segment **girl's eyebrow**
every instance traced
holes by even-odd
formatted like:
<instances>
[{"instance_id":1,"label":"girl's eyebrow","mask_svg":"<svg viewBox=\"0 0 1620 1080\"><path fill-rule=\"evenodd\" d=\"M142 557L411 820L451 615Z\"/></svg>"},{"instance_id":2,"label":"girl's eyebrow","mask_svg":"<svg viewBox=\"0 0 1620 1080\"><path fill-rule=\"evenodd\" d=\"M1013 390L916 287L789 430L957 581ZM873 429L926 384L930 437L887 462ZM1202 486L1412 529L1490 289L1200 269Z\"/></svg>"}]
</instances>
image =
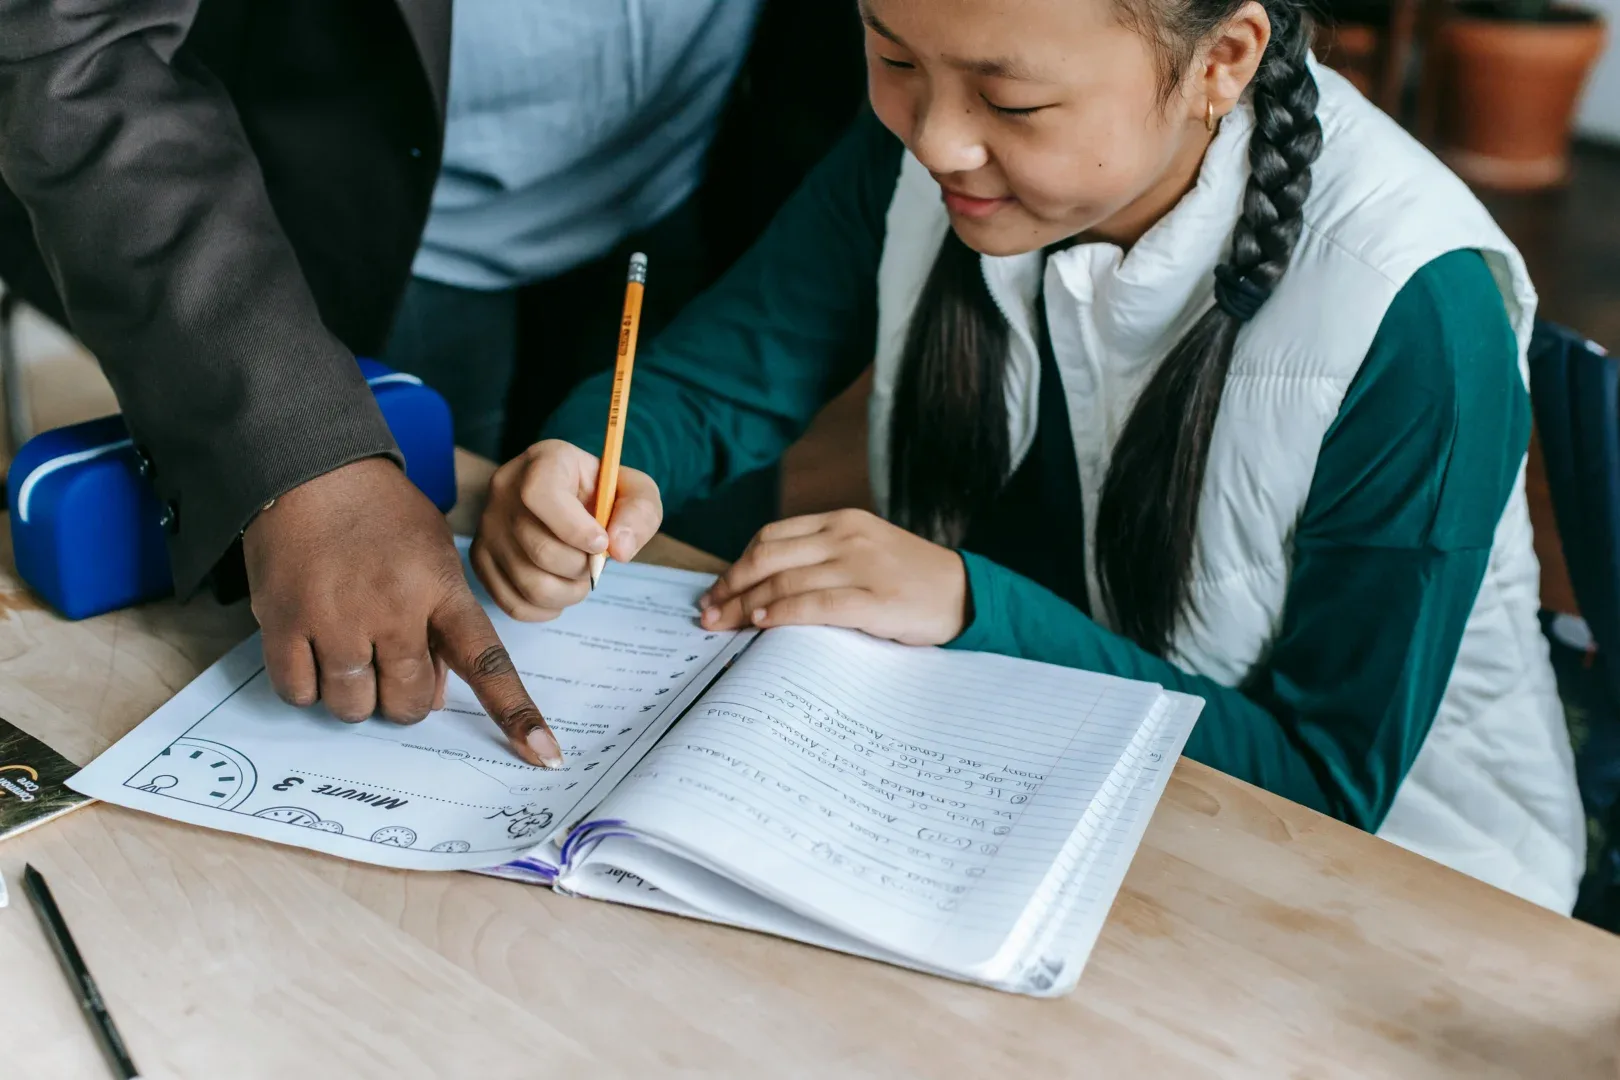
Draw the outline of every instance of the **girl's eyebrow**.
<instances>
[{"instance_id":1,"label":"girl's eyebrow","mask_svg":"<svg viewBox=\"0 0 1620 1080\"><path fill-rule=\"evenodd\" d=\"M1012 58L970 59L946 57L945 61L951 66L983 77L1022 81L1045 81L1025 64ZM880 36L898 45L904 46L903 40L874 14L863 1L859 6L862 19L869 28Z\"/></svg>"},{"instance_id":2,"label":"girl's eyebrow","mask_svg":"<svg viewBox=\"0 0 1620 1080\"><path fill-rule=\"evenodd\" d=\"M953 67L984 77L1022 81L1045 81L1025 64L1013 58L998 58L973 60L951 57L947 57L945 61Z\"/></svg>"}]
</instances>

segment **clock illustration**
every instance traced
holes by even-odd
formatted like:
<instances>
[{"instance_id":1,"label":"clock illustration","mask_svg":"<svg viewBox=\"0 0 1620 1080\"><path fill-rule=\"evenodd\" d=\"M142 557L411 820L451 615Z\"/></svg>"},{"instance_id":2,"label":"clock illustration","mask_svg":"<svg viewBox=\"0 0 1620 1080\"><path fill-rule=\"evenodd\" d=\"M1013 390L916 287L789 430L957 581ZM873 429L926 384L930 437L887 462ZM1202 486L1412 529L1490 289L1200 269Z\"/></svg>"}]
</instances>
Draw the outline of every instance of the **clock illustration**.
<instances>
[{"instance_id":1,"label":"clock illustration","mask_svg":"<svg viewBox=\"0 0 1620 1080\"><path fill-rule=\"evenodd\" d=\"M344 830L341 823L320 818L317 814L299 807L280 806L263 809L252 815L258 818L299 826L334 834L343 834Z\"/></svg>"},{"instance_id":2,"label":"clock illustration","mask_svg":"<svg viewBox=\"0 0 1620 1080\"><path fill-rule=\"evenodd\" d=\"M174 741L127 782L125 786L193 803L233 810L251 795L256 784L256 770L247 758L231 747L209 740L185 736Z\"/></svg>"},{"instance_id":3,"label":"clock illustration","mask_svg":"<svg viewBox=\"0 0 1620 1080\"><path fill-rule=\"evenodd\" d=\"M470 851L470 843L463 840L453 840L442 842L433 846L432 851L442 853L464 853Z\"/></svg>"},{"instance_id":4,"label":"clock illustration","mask_svg":"<svg viewBox=\"0 0 1620 1080\"><path fill-rule=\"evenodd\" d=\"M403 826L388 826L377 829L370 838L373 842L402 847L411 847L417 841L417 834L410 828Z\"/></svg>"},{"instance_id":5,"label":"clock illustration","mask_svg":"<svg viewBox=\"0 0 1620 1080\"><path fill-rule=\"evenodd\" d=\"M272 807L257 812L252 816L286 824L313 827L317 827L322 822L318 815L298 807Z\"/></svg>"}]
</instances>

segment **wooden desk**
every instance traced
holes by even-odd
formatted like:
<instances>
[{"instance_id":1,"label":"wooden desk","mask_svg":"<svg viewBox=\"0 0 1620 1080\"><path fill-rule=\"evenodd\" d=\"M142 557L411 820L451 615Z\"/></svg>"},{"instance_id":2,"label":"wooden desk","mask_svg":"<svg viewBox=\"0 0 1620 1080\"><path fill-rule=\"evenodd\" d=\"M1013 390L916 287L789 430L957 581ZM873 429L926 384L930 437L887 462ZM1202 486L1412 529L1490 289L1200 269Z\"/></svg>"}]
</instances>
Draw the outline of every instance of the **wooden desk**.
<instances>
[{"instance_id":1,"label":"wooden desk","mask_svg":"<svg viewBox=\"0 0 1620 1080\"><path fill-rule=\"evenodd\" d=\"M1615 1077L1620 1016L1620 939L1553 915L1208 769L1180 764L1077 992L1058 1002L1037 1001L981 990L780 941L470 875L393 872L97 805L0 845L0 866L14 886L26 859L46 872L139 1063L150 1078L456 1078L655 1076L896 1078L1089 1077ZM81 762L101 751L252 629L246 608L162 604L70 625L41 610L11 576L8 550L0 574L0 713ZM0 914L0 1072L8 1076L74 1080L107 1074L27 904ZM651 557L701 567L704 556L661 542ZM466 482L474 493L489 470L467 461Z\"/></svg>"}]
</instances>

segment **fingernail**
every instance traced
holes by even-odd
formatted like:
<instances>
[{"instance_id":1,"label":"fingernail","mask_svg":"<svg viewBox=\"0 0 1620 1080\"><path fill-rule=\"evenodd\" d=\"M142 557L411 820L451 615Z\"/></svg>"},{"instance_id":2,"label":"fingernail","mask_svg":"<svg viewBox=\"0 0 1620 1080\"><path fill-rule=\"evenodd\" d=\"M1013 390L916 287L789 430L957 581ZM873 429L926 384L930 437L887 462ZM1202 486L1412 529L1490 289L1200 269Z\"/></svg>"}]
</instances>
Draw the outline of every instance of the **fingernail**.
<instances>
[{"instance_id":1,"label":"fingernail","mask_svg":"<svg viewBox=\"0 0 1620 1080\"><path fill-rule=\"evenodd\" d=\"M603 532L595 535L590 541L587 546L588 553L597 554L606 550L608 546L608 538L607 533Z\"/></svg>"},{"instance_id":2,"label":"fingernail","mask_svg":"<svg viewBox=\"0 0 1620 1080\"><path fill-rule=\"evenodd\" d=\"M765 609L761 608L753 611L752 616L752 622L756 625L761 625L766 621L767 613Z\"/></svg>"},{"instance_id":3,"label":"fingernail","mask_svg":"<svg viewBox=\"0 0 1620 1080\"><path fill-rule=\"evenodd\" d=\"M718 619L719 611L712 607L707 607L702 611L701 620L705 625L714 623Z\"/></svg>"},{"instance_id":4,"label":"fingernail","mask_svg":"<svg viewBox=\"0 0 1620 1080\"><path fill-rule=\"evenodd\" d=\"M530 730L526 737L527 744L540 760L547 768L556 769L563 767L564 763L559 744L546 728L535 728Z\"/></svg>"},{"instance_id":5,"label":"fingernail","mask_svg":"<svg viewBox=\"0 0 1620 1080\"><path fill-rule=\"evenodd\" d=\"M635 541L634 533L629 528L622 528L615 531L614 538L622 548L633 546Z\"/></svg>"}]
</instances>

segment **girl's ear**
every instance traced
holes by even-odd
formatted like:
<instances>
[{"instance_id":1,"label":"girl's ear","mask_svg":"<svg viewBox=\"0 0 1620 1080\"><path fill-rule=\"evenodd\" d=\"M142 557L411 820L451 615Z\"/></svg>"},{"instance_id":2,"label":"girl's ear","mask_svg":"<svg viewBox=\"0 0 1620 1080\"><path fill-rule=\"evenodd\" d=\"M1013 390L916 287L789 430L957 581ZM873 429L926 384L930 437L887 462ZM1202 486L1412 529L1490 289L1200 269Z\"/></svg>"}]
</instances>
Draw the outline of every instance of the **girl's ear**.
<instances>
[{"instance_id":1,"label":"girl's ear","mask_svg":"<svg viewBox=\"0 0 1620 1080\"><path fill-rule=\"evenodd\" d=\"M1194 92L1190 103L1196 115L1190 118L1201 124L1206 118L1206 103L1211 106L1217 119L1232 111L1255 77L1272 33L1272 24L1265 8L1258 0L1247 0L1224 22L1214 30L1200 51L1200 65L1193 73Z\"/></svg>"}]
</instances>

